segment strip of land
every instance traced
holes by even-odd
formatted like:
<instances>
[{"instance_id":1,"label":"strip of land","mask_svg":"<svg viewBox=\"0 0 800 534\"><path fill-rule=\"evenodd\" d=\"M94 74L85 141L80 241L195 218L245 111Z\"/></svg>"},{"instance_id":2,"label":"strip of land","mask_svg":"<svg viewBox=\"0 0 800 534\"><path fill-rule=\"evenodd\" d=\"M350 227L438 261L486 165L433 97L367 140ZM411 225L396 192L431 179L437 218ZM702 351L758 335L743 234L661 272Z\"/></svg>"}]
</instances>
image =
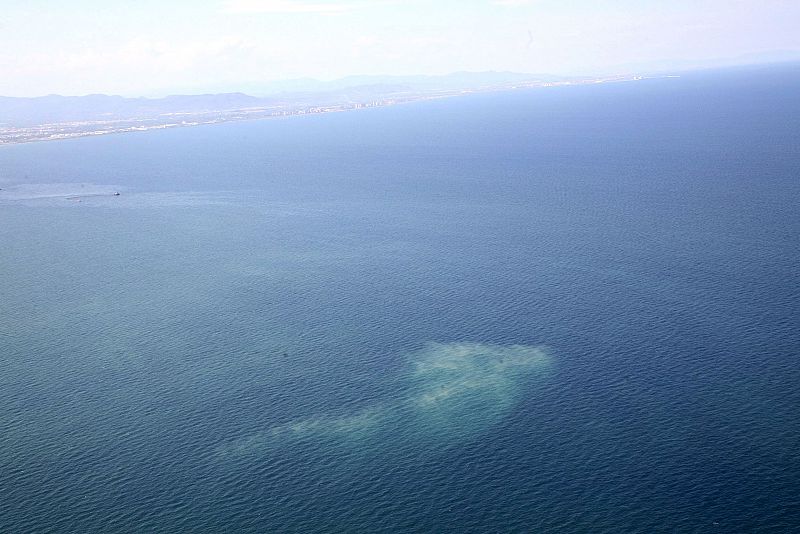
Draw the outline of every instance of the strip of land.
<instances>
[{"instance_id":1,"label":"strip of land","mask_svg":"<svg viewBox=\"0 0 800 534\"><path fill-rule=\"evenodd\" d=\"M425 88L398 84L371 84L324 91L283 93L264 97L255 97L240 93L171 96L157 99L137 98L103 95L91 95L79 97L65 97L56 95L34 98L0 97L0 145L103 135L118 133L193 126L238 121L335 112L385 106L478 93L533 88L643 80L642 76L620 76L600 78L546 79L520 79L518 74L515 79L485 84L452 84L448 87L438 87L430 82Z\"/></svg>"}]
</instances>

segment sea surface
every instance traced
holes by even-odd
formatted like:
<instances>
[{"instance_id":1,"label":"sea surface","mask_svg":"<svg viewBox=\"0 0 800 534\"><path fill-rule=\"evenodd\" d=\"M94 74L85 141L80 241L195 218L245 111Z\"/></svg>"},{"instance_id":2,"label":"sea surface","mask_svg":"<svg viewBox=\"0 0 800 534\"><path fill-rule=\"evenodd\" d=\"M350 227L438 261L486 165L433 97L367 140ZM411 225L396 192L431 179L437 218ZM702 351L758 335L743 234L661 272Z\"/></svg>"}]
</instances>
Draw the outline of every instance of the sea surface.
<instances>
[{"instance_id":1,"label":"sea surface","mask_svg":"<svg viewBox=\"0 0 800 534\"><path fill-rule=\"evenodd\" d=\"M800 65L688 73L678 78L474 95L370 110L0 147L0 532L797 532L800 518Z\"/></svg>"}]
</instances>

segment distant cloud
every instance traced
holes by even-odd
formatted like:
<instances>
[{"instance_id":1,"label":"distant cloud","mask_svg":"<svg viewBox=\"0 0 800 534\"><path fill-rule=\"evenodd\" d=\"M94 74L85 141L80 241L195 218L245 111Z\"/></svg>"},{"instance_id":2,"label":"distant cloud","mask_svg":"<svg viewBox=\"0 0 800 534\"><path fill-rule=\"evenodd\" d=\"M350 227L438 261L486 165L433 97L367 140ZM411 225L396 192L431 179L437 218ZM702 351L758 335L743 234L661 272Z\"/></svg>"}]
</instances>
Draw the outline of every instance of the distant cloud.
<instances>
[{"instance_id":1,"label":"distant cloud","mask_svg":"<svg viewBox=\"0 0 800 534\"><path fill-rule=\"evenodd\" d=\"M349 11L364 6L365 4L350 2L339 2L335 1L331 2L310 2L302 0L229 0L224 4L223 11L230 13L339 13Z\"/></svg>"},{"instance_id":2,"label":"distant cloud","mask_svg":"<svg viewBox=\"0 0 800 534\"><path fill-rule=\"evenodd\" d=\"M533 0L491 0L491 4L499 6L508 7L517 7L529 5L533 3Z\"/></svg>"}]
</instances>

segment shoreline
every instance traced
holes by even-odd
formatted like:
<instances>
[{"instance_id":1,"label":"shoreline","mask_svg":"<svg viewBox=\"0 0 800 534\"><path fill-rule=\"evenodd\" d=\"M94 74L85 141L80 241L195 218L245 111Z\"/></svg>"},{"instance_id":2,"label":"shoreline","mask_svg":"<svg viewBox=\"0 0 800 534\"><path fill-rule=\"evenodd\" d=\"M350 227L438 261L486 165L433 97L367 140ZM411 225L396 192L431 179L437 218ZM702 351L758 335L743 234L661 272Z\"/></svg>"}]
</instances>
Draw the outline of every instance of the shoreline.
<instances>
[{"instance_id":1,"label":"shoreline","mask_svg":"<svg viewBox=\"0 0 800 534\"><path fill-rule=\"evenodd\" d=\"M644 76L632 75L574 81L547 82L537 81L520 82L481 88L427 92L387 97L364 101L314 105L299 103L290 103L282 106L260 107L194 112L173 112L147 117L133 117L115 120L56 122L23 127L0 127L0 147L38 142L101 136L116 134L240 122L353 111L372 108L384 107L477 94L506 92L528 89L628 82L650 79L668 78L676 76ZM176 121L180 116L186 117L182 120Z\"/></svg>"}]
</instances>

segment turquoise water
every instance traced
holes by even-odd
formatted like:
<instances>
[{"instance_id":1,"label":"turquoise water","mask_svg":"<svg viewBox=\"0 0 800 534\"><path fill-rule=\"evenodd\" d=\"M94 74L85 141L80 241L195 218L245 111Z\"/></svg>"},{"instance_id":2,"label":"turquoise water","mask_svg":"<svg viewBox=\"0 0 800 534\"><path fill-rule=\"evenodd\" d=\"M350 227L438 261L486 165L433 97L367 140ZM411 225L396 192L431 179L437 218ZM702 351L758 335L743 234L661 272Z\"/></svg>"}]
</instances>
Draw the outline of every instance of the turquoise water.
<instances>
[{"instance_id":1,"label":"turquoise water","mask_svg":"<svg viewBox=\"0 0 800 534\"><path fill-rule=\"evenodd\" d=\"M621 84L493 94L348 113L0 147L0 532L202 531L456 531L791 531L800 524L800 386L798 310L800 163L800 70L787 66Z\"/></svg>"}]
</instances>

